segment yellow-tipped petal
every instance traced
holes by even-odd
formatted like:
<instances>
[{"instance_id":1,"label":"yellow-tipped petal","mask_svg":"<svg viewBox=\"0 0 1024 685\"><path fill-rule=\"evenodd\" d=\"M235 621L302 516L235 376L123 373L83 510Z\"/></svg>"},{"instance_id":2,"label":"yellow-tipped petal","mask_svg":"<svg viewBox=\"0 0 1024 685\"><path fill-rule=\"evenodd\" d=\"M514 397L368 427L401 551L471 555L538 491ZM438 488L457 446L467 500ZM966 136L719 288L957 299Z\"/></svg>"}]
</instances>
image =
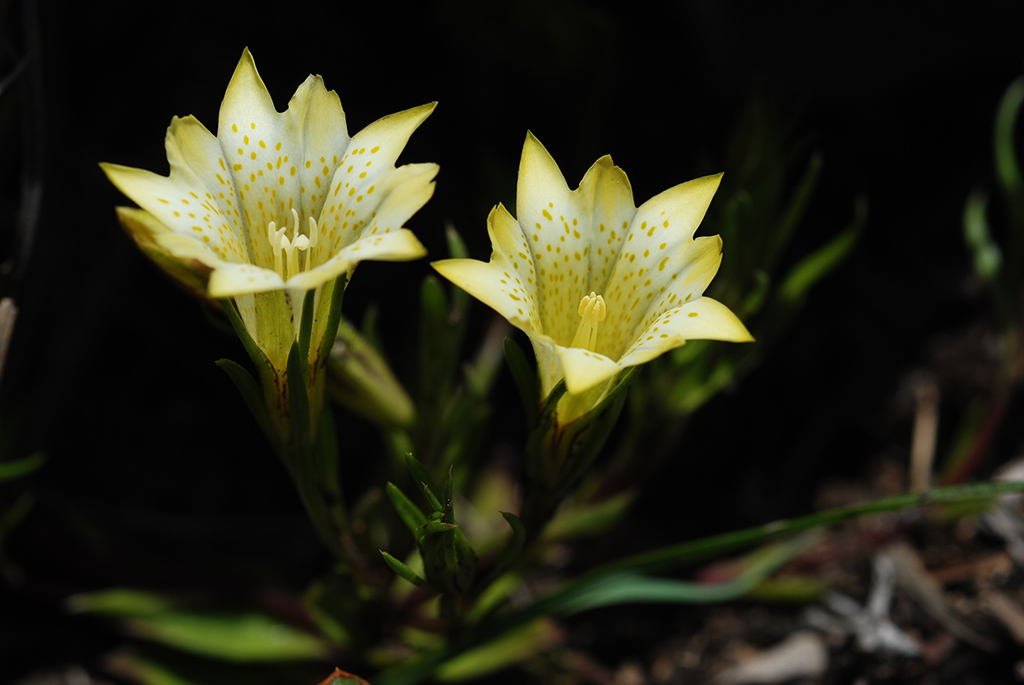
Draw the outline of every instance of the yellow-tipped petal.
<instances>
[{"instance_id":1,"label":"yellow-tipped petal","mask_svg":"<svg viewBox=\"0 0 1024 685\"><path fill-rule=\"evenodd\" d=\"M536 320L536 306L532 296L528 293L509 264L500 255L488 263L467 259L452 259L436 261L431 264L440 274L496 311L512 324L530 335L541 332Z\"/></svg>"},{"instance_id":2,"label":"yellow-tipped petal","mask_svg":"<svg viewBox=\"0 0 1024 685\"><path fill-rule=\"evenodd\" d=\"M638 331L644 330L662 313L700 296L716 274L720 264L722 242L719 236L701 237L695 240L681 239L666 230L653 241L629 241L620 258L618 267L610 282L607 300L613 317L602 350L618 358L634 341ZM639 244L638 248L631 248L633 243Z\"/></svg>"},{"instance_id":3,"label":"yellow-tipped petal","mask_svg":"<svg viewBox=\"0 0 1024 685\"><path fill-rule=\"evenodd\" d=\"M557 346L555 351L560 360L564 375L567 393L575 394L582 393L607 380L618 374L622 367L619 363L603 355L585 349Z\"/></svg>"},{"instance_id":4,"label":"yellow-tipped petal","mask_svg":"<svg viewBox=\"0 0 1024 685\"><path fill-rule=\"evenodd\" d=\"M589 265L587 286L582 291L607 292L609 280L616 265L621 246L626 237L629 225L636 213L631 186L625 173L613 164L611 156L607 155L600 159L589 169L579 187L580 199L590 230L584 233L589 249L587 255Z\"/></svg>"},{"instance_id":5,"label":"yellow-tipped petal","mask_svg":"<svg viewBox=\"0 0 1024 685\"><path fill-rule=\"evenodd\" d=\"M272 270L249 264L225 264L221 263L211 274L208 287L210 296L216 298L222 298L235 297L239 295L271 291L284 287L284 281L279 274Z\"/></svg>"},{"instance_id":6,"label":"yellow-tipped petal","mask_svg":"<svg viewBox=\"0 0 1024 685\"><path fill-rule=\"evenodd\" d=\"M721 303L709 297L700 297L682 306L668 311L655 319L649 327L642 331L620 360L623 367L639 365L683 344L686 340L714 340L732 342L752 342L754 338L731 310Z\"/></svg>"},{"instance_id":7,"label":"yellow-tipped petal","mask_svg":"<svg viewBox=\"0 0 1024 685\"><path fill-rule=\"evenodd\" d=\"M191 294L201 299L208 299L207 285L212 269L209 259L203 260L208 255L195 255L195 251L189 256L189 250L172 251L160 239L173 232L144 210L126 207L116 207L117 215L122 226L143 252L148 257L179 283Z\"/></svg>"}]
</instances>

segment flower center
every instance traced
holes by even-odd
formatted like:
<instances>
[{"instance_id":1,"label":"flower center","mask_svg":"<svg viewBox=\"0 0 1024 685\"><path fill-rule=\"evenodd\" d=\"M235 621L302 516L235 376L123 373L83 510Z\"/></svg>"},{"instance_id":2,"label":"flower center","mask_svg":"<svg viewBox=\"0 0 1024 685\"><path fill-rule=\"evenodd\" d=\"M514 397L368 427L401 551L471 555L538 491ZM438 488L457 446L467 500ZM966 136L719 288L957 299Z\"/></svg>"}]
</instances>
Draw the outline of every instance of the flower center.
<instances>
[{"instance_id":1,"label":"flower center","mask_svg":"<svg viewBox=\"0 0 1024 685\"><path fill-rule=\"evenodd\" d=\"M284 280L310 268L311 257L307 250L316 246L318 242L319 234L317 223L313 217L308 217L309 226L308 235L299 234L299 226L300 222L298 212L293 208L291 212L294 218L294 225L291 231L291 239L286 234L288 230L287 223L279 229L274 221L269 222L267 226L267 233L274 255L274 269Z\"/></svg>"},{"instance_id":2,"label":"flower center","mask_svg":"<svg viewBox=\"0 0 1024 685\"><path fill-rule=\"evenodd\" d=\"M583 297L579 303L578 314L581 318L579 326L570 347L581 348L596 351L599 323L605 319L607 314L607 308L603 297L593 292Z\"/></svg>"}]
</instances>

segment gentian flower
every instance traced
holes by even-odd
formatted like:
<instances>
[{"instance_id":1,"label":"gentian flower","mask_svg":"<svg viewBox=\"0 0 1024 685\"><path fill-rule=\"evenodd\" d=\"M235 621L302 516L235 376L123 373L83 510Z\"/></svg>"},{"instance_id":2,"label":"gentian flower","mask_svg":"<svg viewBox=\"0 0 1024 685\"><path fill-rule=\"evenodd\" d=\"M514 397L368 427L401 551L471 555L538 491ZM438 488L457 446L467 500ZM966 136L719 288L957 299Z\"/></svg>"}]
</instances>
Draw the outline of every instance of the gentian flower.
<instances>
[{"instance_id":1,"label":"gentian flower","mask_svg":"<svg viewBox=\"0 0 1024 685\"><path fill-rule=\"evenodd\" d=\"M595 405L619 371L645 363L693 338L740 342L753 340L746 328L727 307L703 294L720 266L722 242L718 236L693 237L719 184L721 174L699 178L668 189L636 208L627 175L605 155L588 170L577 190L570 190L555 161L532 134L528 134L522 154L517 189L517 219L499 203L487 218L492 251L489 263L468 259L441 260L433 265L441 274L495 310L529 336L537 359L542 397L546 397L562 378L568 394L560 422L569 421Z\"/></svg>"},{"instance_id":2,"label":"gentian flower","mask_svg":"<svg viewBox=\"0 0 1024 685\"><path fill-rule=\"evenodd\" d=\"M101 164L109 179L142 209L119 208L120 222L146 253L187 288L231 303L248 334L274 371L273 382L282 394L289 353L299 336L306 293L314 292L307 366L322 369L333 340L325 341L333 299L341 296L348 277L360 260L411 260L426 254L421 244L403 224L432 197L437 164L409 164L396 168L395 163L411 135L433 110L433 103L383 117L350 138L339 96L325 87L320 76L309 76L294 93L285 112L278 112L246 48L229 83L219 113L216 137L193 116L173 117L164 142L170 167L170 176L114 164ZM311 387L319 374L310 374Z\"/></svg>"}]
</instances>

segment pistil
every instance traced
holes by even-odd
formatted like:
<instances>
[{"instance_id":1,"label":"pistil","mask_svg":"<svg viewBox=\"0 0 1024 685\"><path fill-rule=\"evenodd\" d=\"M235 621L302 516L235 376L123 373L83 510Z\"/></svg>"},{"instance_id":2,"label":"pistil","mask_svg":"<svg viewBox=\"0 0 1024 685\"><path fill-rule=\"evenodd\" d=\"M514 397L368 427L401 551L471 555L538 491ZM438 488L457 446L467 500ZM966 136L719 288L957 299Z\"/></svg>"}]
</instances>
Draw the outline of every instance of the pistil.
<instances>
[{"instance_id":1,"label":"pistil","mask_svg":"<svg viewBox=\"0 0 1024 685\"><path fill-rule=\"evenodd\" d=\"M581 318L579 326L570 347L587 349L591 351L596 351L596 347L599 328L599 323L605 319L607 314L607 308L603 297L593 292L583 297L579 303L578 314Z\"/></svg>"},{"instance_id":2,"label":"pistil","mask_svg":"<svg viewBox=\"0 0 1024 685\"><path fill-rule=\"evenodd\" d=\"M308 250L317 245L319 236L318 226L314 218L309 216L308 235L299 234L299 226L300 222L298 212L293 208L291 212L294 218L294 225L291 232L291 239L286 234L288 230L287 223L279 229L275 221L268 222L267 233L274 255L274 270L285 280L311 267ZM300 265L299 252L305 253L305 257Z\"/></svg>"}]
</instances>

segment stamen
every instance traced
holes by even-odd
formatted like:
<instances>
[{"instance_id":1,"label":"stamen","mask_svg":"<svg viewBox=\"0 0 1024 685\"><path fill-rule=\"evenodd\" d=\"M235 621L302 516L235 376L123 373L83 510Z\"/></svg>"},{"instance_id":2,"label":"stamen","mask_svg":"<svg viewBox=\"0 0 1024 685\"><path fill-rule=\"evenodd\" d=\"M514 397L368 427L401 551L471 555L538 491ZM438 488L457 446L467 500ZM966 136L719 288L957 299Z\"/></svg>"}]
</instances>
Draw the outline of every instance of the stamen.
<instances>
[{"instance_id":1,"label":"stamen","mask_svg":"<svg viewBox=\"0 0 1024 685\"><path fill-rule=\"evenodd\" d=\"M294 219L291 240L286 235L288 229L287 224L279 229L274 221L269 222L267 228L267 235L274 253L274 269L284 280L312 267L309 250L319 242L319 230L314 217L309 217L309 236L297 233L301 222L298 213L293 207L291 211ZM302 265L299 259L299 252L305 253Z\"/></svg>"},{"instance_id":2,"label":"stamen","mask_svg":"<svg viewBox=\"0 0 1024 685\"><path fill-rule=\"evenodd\" d=\"M578 314L582 319L570 347L581 348L596 351L596 346L599 328L599 322L605 320L607 313L607 308L603 297L591 291L590 295L586 295L581 299L578 309Z\"/></svg>"}]
</instances>

